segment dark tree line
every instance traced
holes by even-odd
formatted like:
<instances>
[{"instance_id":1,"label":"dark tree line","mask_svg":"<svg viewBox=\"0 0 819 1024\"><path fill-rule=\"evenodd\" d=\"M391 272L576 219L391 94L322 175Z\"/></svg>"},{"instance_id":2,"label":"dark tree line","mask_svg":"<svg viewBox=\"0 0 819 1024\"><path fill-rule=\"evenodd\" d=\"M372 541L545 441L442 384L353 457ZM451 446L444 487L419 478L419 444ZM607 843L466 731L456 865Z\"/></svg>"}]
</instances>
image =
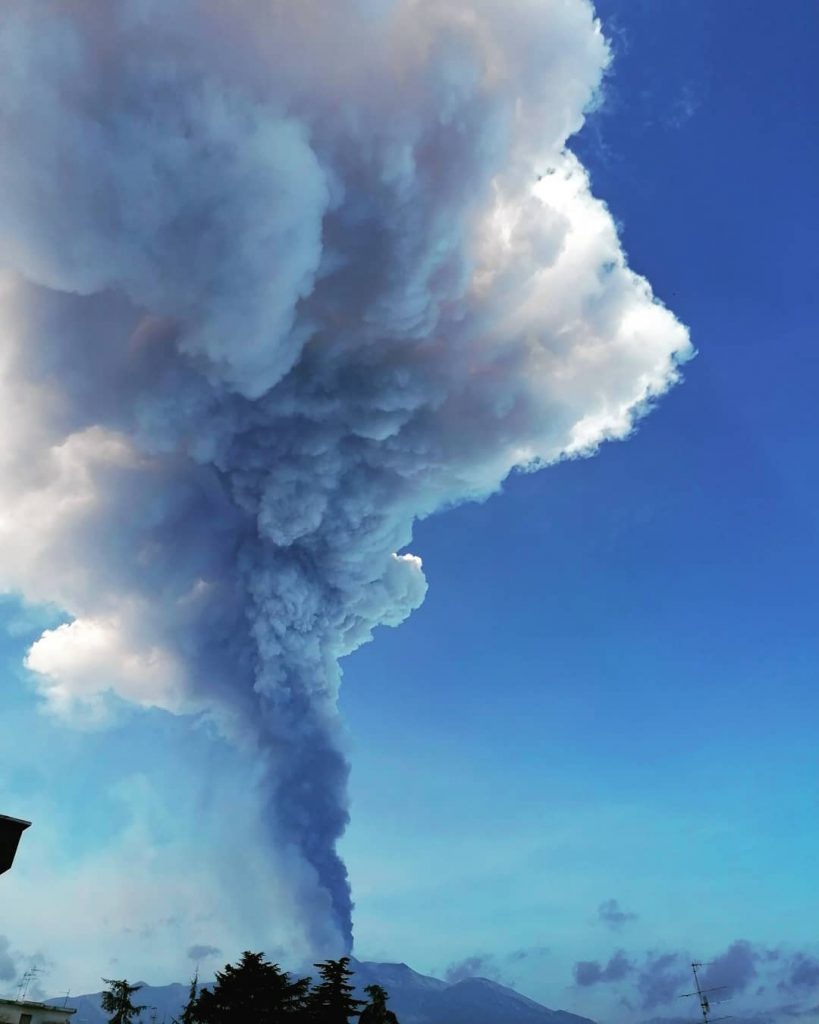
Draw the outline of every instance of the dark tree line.
<instances>
[{"instance_id":1,"label":"dark tree line","mask_svg":"<svg viewBox=\"0 0 819 1024\"><path fill-rule=\"evenodd\" d=\"M369 985L366 989L367 1002L355 998L348 956L316 964L319 978L314 982L309 978L292 978L276 964L268 962L262 953L245 952L236 965L227 964L221 972L217 972L215 985L200 989L197 976L192 981L187 1004L175 1024L348 1024L355 1019L361 1024L398 1024L397 1018L387 1007L388 994L380 985ZM109 987L102 995L102 1007L110 1015L109 1024L132 1024L145 1007L133 1005L132 998L141 986L105 979Z\"/></svg>"}]
</instances>

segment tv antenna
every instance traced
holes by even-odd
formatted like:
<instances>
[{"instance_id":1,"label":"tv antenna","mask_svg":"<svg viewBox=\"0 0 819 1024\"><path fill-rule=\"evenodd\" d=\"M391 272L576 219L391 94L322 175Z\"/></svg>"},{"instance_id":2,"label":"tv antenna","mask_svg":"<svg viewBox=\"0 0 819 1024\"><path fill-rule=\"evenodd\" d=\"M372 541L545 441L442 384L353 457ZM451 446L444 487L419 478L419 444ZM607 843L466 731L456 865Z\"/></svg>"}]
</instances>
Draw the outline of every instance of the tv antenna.
<instances>
[{"instance_id":1,"label":"tv antenna","mask_svg":"<svg viewBox=\"0 0 819 1024\"><path fill-rule=\"evenodd\" d=\"M23 975L18 989L17 1000L18 1002L26 1000L28 989L31 982L36 979L37 975L41 972L41 968L35 965L28 968Z\"/></svg>"},{"instance_id":2,"label":"tv antenna","mask_svg":"<svg viewBox=\"0 0 819 1024\"><path fill-rule=\"evenodd\" d=\"M680 998L693 997L697 997L700 1006L703 1024L715 1024L715 1022L730 1019L728 1015L716 1017L711 1016L711 1007L708 994L717 991L725 990L726 986L720 986L703 989L701 985L698 970L710 964L703 962L692 962L691 967L694 978L696 991L683 994Z\"/></svg>"}]
</instances>

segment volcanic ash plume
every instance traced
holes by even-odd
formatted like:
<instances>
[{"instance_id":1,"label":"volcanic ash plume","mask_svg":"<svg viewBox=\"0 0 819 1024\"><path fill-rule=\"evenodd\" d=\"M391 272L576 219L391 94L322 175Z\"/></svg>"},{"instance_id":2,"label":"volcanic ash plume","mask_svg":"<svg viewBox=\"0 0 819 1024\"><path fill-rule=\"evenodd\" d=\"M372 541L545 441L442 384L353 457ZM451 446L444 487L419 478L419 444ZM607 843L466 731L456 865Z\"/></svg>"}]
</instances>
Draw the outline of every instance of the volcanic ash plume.
<instances>
[{"instance_id":1,"label":"volcanic ash plume","mask_svg":"<svg viewBox=\"0 0 819 1024\"><path fill-rule=\"evenodd\" d=\"M421 561L406 552L414 520L456 502L485 498L517 467L532 469L628 435L636 418L677 379L677 364L690 353L686 331L627 267L611 218L564 144L579 127L607 62L607 48L585 0L109 0L62 0L58 5L7 0L0 8L0 240L2 244L0 555L1 585L65 610L67 623L42 635L27 655L44 701L57 715L102 718L114 697L176 713L207 712L264 766L270 842L298 861L303 922L314 945L351 941L349 886L335 846L348 821L337 706L339 659L369 639L376 625L398 625L424 598Z\"/></svg>"}]
</instances>

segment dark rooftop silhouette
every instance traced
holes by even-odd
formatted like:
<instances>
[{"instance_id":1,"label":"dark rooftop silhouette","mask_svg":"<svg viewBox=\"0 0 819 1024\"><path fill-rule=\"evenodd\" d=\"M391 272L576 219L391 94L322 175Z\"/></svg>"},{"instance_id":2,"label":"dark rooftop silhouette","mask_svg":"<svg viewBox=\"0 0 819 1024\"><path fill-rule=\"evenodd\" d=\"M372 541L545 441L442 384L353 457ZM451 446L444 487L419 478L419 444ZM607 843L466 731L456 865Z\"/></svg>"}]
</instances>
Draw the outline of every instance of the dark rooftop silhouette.
<instances>
[{"instance_id":1,"label":"dark rooftop silhouette","mask_svg":"<svg viewBox=\"0 0 819 1024\"><path fill-rule=\"evenodd\" d=\"M30 822L6 816L0 814L0 874L6 872L12 865L18 846L20 838L24 830L30 826Z\"/></svg>"}]
</instances>

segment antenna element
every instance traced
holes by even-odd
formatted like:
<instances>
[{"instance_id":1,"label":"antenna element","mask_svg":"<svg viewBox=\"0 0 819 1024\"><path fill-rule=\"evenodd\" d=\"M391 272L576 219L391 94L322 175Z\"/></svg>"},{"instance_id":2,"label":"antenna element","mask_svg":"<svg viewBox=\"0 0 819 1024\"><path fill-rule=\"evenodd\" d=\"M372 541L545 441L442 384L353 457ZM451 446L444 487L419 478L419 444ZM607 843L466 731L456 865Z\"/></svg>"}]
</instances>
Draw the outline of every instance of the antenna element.
<instances>
[{"instance_id":1,"label":"antenna element","mask_svg":"<svg viewBox=\"0 0 819 1024\"><path fill-rule=\"evenodd\" d=\"M715 1017L711 1016L711 1011L710 1002L708 998L708 993L723 990L728 986L720 986L703 989L700 983L700 979L698 975L698 970L709 964L701 962L692 962L691 966L696 988L696 992L686 993L681 997L697 997L700 1006L703 1024L715 1024L715 1022L730 1019L729 1016L723 1016Z\"/></svg>"}]
</instances>

